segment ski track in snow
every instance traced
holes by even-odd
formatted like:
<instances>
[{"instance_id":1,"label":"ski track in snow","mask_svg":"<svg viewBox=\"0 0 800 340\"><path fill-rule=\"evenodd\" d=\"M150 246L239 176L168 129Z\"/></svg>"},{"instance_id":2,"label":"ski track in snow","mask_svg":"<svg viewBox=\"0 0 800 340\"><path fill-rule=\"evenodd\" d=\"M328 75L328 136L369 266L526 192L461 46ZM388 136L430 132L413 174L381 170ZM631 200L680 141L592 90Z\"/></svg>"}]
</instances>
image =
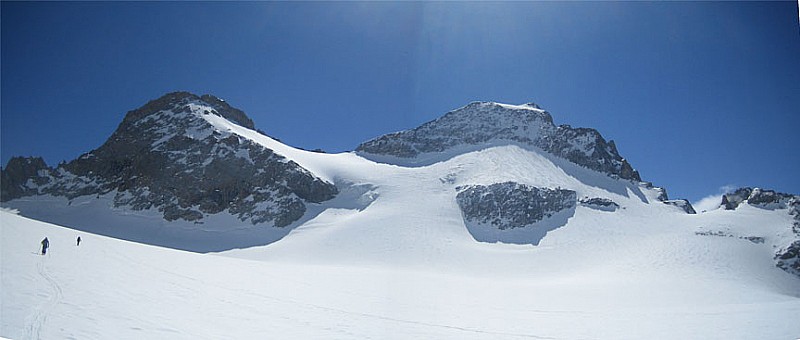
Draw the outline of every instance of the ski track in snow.
<instances>
[{"instance_id":1,"label":"ski track in snow","mask_svg":"<svg viewBox=\"0 0 800 340\"><path fill-rule=\"evenodd\" d=\"M40 339L42 327L46 322L50 311L61 301L63 294L62 288L59 284L47 271L45 265L47 259L44 255L42 259L37 265L37 271L39 275L47 283L51 293L45 302L35 308L33 314L26 317L25 336L26 339Z\"/></svg>"}]
</instances>

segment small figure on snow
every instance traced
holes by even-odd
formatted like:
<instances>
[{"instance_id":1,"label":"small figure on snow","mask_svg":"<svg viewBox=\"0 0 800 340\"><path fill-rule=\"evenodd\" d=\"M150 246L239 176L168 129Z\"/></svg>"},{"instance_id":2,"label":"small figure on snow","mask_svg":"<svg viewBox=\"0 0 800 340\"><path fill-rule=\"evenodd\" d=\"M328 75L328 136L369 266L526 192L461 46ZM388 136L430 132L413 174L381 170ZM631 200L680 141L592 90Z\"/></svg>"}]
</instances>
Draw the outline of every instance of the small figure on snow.
<instances>
[{"instance_id":1,"label":"small figure on snow","mask_svg":"<svg viewBox=\"0 0 800 340\"><path fill-rule=\"evenodd\" d=\"M77 238L77 246L79 246L81 242L81 238L79 235Z\"/></svg>"},{"instance_id":2,"label":"small figure on snow","mask_svg":"<svg viewBox=\"0 0 800 340\"><path fill-rule=\"evenodd\" d=\"M41 254L44 255L46 254L47 249L49 246L49 241L47 237L46 237L41 241L42 247Z\"/></svg>"}]
</instances>

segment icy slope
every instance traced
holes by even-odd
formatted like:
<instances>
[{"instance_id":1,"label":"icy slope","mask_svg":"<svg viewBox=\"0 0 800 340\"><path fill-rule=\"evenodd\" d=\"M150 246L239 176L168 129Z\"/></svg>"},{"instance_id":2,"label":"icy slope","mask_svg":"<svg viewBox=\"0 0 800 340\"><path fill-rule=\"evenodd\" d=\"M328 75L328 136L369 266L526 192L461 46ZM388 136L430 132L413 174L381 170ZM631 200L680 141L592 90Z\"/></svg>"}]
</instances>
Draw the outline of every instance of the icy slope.
<instances>
[{"instance_id":1,"label":"icy slope","mask_svg":"<svg viewBox=\"0 0 800 340\"><path fill-rule=\"evenodd\" d=\"M794 338L800 331L796 318L800 311L800 286L797 279L770 265L762 256L765 248L748 241L697 236L679 218L670 229L631 225L611 229L595 225L582 240L567 241L557 236L558 246L519 248L472 242L471 258L432 257L440 266L422 268L412 265L372 265L350 261L325 264L276 258L266 261L253 261L209 254L190 253L144 245L88 234L27 219L0 211L2 289L0 293L0 336L15 339L43 338L116 339L196 339L268 337L345 339L360 338L514 339L519 338L572 339L713 338L766 339ZM734 227L772 219L761 210L752 210L730 222L726 218L746 211L702 215L696 223L733 223ZM46 235L52 244L47 256L37 255L39 241ZM438 250L467 252L458 240ZM416 248L413 252L437 255L429 249ZM79 248L73 243L78 234L84 239ZM338 259L351 250L340 246ZM616 229L616 237L600 237Z\"/></svg>"}]
</instances>

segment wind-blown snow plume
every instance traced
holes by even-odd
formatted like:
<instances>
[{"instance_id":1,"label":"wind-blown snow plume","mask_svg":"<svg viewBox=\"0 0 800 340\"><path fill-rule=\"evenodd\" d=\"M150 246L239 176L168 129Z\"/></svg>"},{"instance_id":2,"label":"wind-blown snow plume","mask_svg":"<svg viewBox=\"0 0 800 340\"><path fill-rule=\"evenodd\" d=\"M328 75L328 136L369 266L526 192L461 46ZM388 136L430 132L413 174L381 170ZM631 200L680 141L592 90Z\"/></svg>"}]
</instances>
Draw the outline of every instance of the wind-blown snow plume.
<instances>
[{"instance_id":1,"label":"wind-blown snow plume","mask_svg":"<svg viewBox=\"0 0 800 340\"><path fill-rule=\"evenodd\" d=\"M700 213L717 209L720 207L723 195L732 191L738 187L731 185L725 185L718 189L717 193L706 196L693 203L692 204L696 211Z\"/></svg>"}]
</instances>

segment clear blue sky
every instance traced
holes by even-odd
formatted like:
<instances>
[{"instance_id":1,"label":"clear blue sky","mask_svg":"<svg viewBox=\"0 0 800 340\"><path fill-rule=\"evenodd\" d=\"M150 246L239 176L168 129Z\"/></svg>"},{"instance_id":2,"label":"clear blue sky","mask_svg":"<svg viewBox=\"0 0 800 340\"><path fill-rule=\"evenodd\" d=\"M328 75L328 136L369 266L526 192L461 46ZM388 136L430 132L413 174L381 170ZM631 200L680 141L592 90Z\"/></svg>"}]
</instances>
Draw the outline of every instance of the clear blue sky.
<instances>
[{"instance_id":1,"label":"clear blue sky","mask_svg":"<svg viewBox=\"0 0 800 340\"><path fill-rule=\"evenodd\" d=\"M647 180L666 187L672 196L696 200L726 185L767 187L800 194L800 133L800 37L797 2L676 2L409 3L109 2L3 2L2 7L1 96L2 164L15 155L42 155L50 165L69 160L102 144L121 121L125 113L169 91L181 90L218 95L246 112L260 129L292 146L339 151L352 150L362 141L390 132L416 127L470 101L485 100L513 103L536 102L551 112L557 124L597 128L607 139L614 139L622 153Z\"/></svg>"}]
</instances>

